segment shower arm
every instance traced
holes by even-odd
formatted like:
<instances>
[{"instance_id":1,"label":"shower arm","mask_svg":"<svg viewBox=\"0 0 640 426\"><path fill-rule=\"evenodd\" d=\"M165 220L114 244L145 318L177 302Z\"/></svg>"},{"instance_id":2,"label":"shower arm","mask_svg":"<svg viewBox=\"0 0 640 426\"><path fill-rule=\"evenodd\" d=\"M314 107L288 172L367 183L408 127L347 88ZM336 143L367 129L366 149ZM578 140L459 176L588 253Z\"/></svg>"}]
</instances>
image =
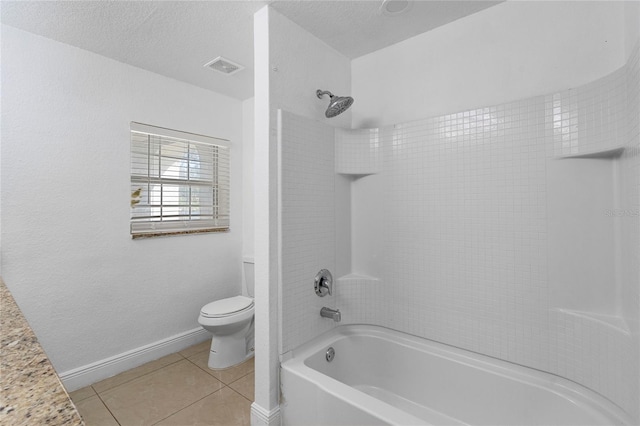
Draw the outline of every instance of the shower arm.
<instances>
[{"instance_id":1,"label":"shower arm","mask_svg":"<svg viewBox=\"0 0 640 426\"><path fill-rule=\"evenodd\" d=\"M323 91L318 89L316 92L317 97L320 99L322 99L323 96L328 94L331 97L335 96L329 91Z\"/></svg>"}]
</instances>

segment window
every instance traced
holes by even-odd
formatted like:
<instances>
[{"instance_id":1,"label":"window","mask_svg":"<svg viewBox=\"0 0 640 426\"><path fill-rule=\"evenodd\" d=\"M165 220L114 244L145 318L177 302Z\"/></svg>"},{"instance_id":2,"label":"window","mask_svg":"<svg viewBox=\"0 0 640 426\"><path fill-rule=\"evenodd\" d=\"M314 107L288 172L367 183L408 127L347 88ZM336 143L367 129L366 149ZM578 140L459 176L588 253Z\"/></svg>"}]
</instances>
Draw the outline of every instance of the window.
<instances>
[{"instance_id":1,"label":"window","mask_svg":"<svg viewBox=\"0 0 640 426\"><path fill-rule=\"evenodd\" d=\"M177 131L131 122L131 234L133 238L202 232L212 232L227 231L229 227L229 148L228 141L211 137Z\"/></svg>"}]
</instances>

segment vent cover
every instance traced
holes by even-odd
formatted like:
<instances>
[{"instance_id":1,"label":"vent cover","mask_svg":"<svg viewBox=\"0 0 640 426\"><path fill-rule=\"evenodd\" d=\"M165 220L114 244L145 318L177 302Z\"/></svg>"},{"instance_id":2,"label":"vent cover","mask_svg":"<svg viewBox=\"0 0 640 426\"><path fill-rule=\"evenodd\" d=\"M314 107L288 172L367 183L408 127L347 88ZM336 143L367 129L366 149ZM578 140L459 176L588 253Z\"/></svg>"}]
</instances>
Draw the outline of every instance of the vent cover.
<instances>
[{"instance_id":1,"label":"vent cover","mask_svg":"<svg viewBox=\"0 0 640 426\"><path fill-rule=\"evenodd\" d=\"M244 69L244 67L227 59L220 56L205 64L204 66L225 75L232 75Z\"/></svg>"}]
</instances>

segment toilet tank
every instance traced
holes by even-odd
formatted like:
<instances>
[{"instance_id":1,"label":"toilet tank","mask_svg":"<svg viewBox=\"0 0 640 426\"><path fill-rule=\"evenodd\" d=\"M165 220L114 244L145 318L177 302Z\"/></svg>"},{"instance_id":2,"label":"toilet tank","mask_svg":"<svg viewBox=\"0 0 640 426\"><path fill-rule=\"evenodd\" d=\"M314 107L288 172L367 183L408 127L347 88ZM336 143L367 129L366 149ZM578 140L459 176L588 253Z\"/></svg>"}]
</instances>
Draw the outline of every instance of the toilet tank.
<instances>
[{"instance_id":1,"label":"toilet tank","mask_svg":"<svg viewBox=\"0 0 640 426\"><path fill-rule=\"evenodd\" d=\"M246 290L246 294L250 297L254 297L254 287L255 283L254 266L254 257L243 257L243 272L244 286Z\"/></svg>"}]
</instances>

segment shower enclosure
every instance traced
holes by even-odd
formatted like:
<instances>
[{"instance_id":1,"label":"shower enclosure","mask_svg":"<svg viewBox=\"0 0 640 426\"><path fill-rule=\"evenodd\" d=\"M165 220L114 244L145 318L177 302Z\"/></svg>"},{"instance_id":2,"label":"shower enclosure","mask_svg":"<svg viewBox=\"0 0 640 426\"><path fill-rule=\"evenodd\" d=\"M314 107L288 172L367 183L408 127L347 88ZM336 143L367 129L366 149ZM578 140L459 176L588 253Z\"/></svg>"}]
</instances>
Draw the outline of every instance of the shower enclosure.
<instances>
[{"instance_id":1,"label":"shower enclosure","mask_svg":"<svg viewBox=\"0 0 640 426\"><path fill-rule=\"evenodd\" d=\"M257 83L264 82L263 93L256 87L256 143L262 134L262 151L263 207L270 212L261 225L272 230L256 247L264 261L261 272L269 284L263 295L271 300L263 305L265 319L269 309L277 309L262 326L269 355L257 360L257 395L253 414L269 423L269 413L287 409L286 388L282 402L273 387L279 362L295 357L296 349L339 325L318 315L323 306L340 309L343 323L379 326L554 375L596 394L621 411L634 425L640 422L640 342L638 338L640 310L640 209L639 62L640 8L637 2L603 3L590 2L542 3L506 2L417 37L355 59L346 58L271 8L256 15L256 41L261 33L268 54L256 57ZM324 118L324 105L313 96L317 85L354 96L354 107L334 118ZM313 276L320 269L329 269L335 278L332 295L319 299L313 291Z\"/></svg>"}]
</instances>

